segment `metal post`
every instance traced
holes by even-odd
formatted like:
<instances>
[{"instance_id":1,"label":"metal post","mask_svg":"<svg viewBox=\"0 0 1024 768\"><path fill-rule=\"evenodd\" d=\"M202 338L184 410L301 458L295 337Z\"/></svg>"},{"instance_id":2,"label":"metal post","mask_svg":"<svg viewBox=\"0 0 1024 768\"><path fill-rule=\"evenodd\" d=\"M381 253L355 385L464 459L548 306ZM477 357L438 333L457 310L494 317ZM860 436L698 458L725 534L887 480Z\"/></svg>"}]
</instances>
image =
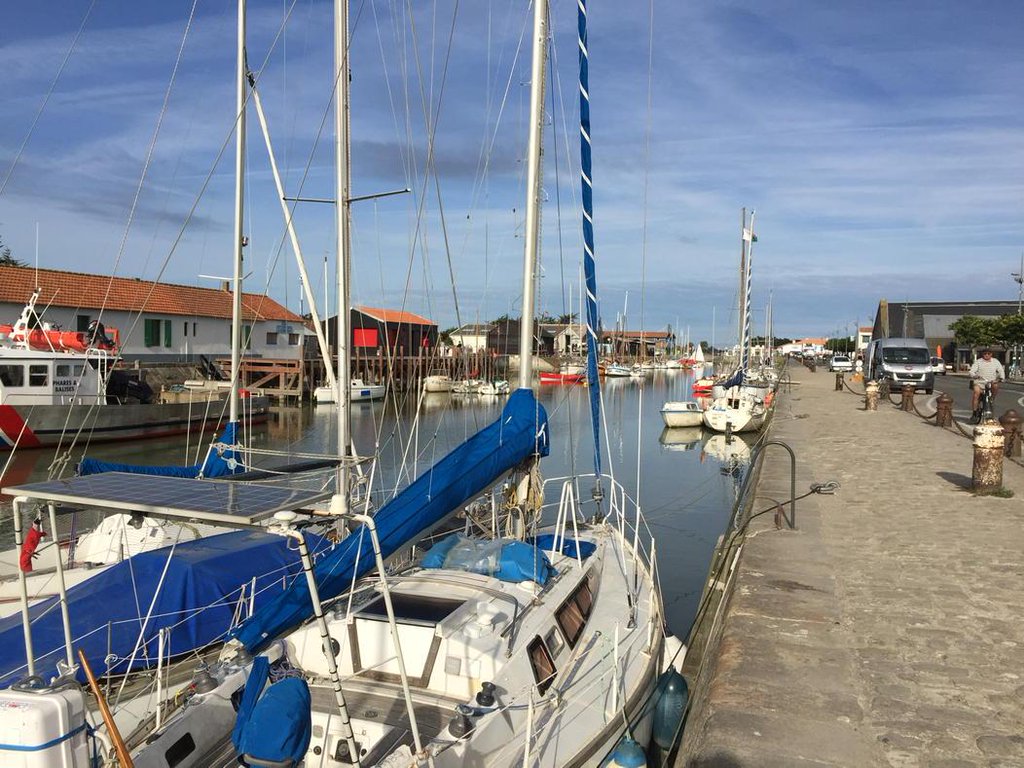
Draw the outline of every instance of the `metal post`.
<instances>
[{"instance_id":1,"label":"metal post","mask_svg":"<svg viewBox=\"0 0 1024 768\"><path fill-rule=\"evenodd\" d=\"M952 407L954 403L953 397L947 393L941 393L936 399L936 425L940 427L951 427L953 422Z\"/></svg>"},{"instance_id":2,"label":"metal post","mask_svg":"<svg viewBox=\"0 0 1024 768\"><path fill-rule=\"evenodd\" d=\"M842 372L836 372L835 377L835 391L839 392L843 390L843 376Z\"/></svg>"},{"instance_id":3,"label":"metal post","mask_svg":"<svg viewBox=\"0 0 1024 768\"><path fill-rule=\"evenodd\" d=\"M791 447L786 443L778 440L769 440L762 443L757 452L759 454L770 445L776 445L785 449L789 454L791 463L790 468L790 505L791 513L790 528L796 530L796 458L795 453ZM752 466L757 457L752 458Z\"/></svg>"},{"instance_id":4,"label":"metal post","mask_svg":"<svg viewBox=\"0 0 1024 768\"><path fill-rule=\"evenodd\" d=\"M1003 426L1005 435L1005 455L1011 457L1017 457L1021 456L1021 416L1015 409L1009 409L1000 417L999 422Z\"/></svg>"},{"instance_id":5,"label":"metal post","mask_svg":"<svg viewBox=\"0 0 1024 768\"><path fill-rule=\"evenodd\" d=\"M974 427L972 481L972 488L976 493L985 494L995 493L1002 489L1004 441L1004 428L995 420L987 420Z\"/></svg>"},{"instance_id":6,"label":"metal post","mask_svg":"<svg viewBox=\"0 0 1024 768\"><path fill-rule=\"evenodd\" d=\"M75 667L74 654L73 650L65 580L62 560L60 554L57 532L55 504L49 502L48 511L51 531L57 551L56 556L56 571L58 583L58 589L64 636L66 656L69 671Z\"/></svg>"},{"instance_id":7,"label":"metal post","mask_svg":"<svg viewBox=\"0 0 1024 768\"><path fill-rule=\"evenodd\" d=\"M245 117L247 88L245 47L246 29L246 0L238 0L237 39L236 64L237 68L236 81L235 210L233 233L233 270L232 329L232 376L229 409L229 421L235 425L239 420L238 409L241 358L242 290L242 266L244 241L243 226L246 121Z\"/></svg>"},{"instance_id":8,"label":"metal post","mask_svg":"<svg viewBox=\"0 0 1024 768\"><path fill-rule=\"evenodd\" d=\"M867 383L865 387L865 410L869 412L873 412L877 411L879 395L879 386L877 382L872 380Z\"/></svg>"},{"instance_id":9,"label":"metal post","mask_svg":"<svg viewBox=\"0 0 1024 768\"><path fill-rule=\"evenodd\" d=\"M908 412L912 412L914 409L914 401L915 387L911 384L904 384L901 390L902 399L901 400L901 410Z\"/></svg>"},{"instance_id":10,"label":"metal post","mask_svg":"<svg viewBox=\"0 0 1024 768\"><path fill-rule=\"evenodd\" d=\"M358 514L352 514L351 518L363 524L369 529L379 576L391 634L396 654L405 702L410 722L410 726L418 759L422 756L423 749L416 718L403 656L389 588L386 578L386 572L374 519L368 515ZM427 755L428 762L433 765L432 756Z\"/></svg>"},{"instance_id":11,"label":"metal post","mask_svg":"<svg viewBox=\"0 0 1024 768\"><path fill-rule=\"evenodd\" d=\"M323 612L309 551L303 533L289 527L282 527L281 532L297 541L316 621L320 631L322 645L334 691L335 699L340 713L343 733L349 752L349 760L355 768L360 768L360 759L341 683L331 639ZM287 525L294 516L290 518L278 513L277 519Z\"/></svg>"},{"instance_id":12,"label":"metal post","mask_svg":"<svg viewBox=\"0 0 1024 768\"><path fill-rule=\"evenodd\" d=\"M27 665L29 676L35 675L35 664L28 604L27 587L25 574L18 563L18 574L21 603L21 610ZM23 506L28 503L28 497L20 496L13 499L14 529L16 550L19 555L23 544L21 519Z\"/></svg>"}]
</instances>

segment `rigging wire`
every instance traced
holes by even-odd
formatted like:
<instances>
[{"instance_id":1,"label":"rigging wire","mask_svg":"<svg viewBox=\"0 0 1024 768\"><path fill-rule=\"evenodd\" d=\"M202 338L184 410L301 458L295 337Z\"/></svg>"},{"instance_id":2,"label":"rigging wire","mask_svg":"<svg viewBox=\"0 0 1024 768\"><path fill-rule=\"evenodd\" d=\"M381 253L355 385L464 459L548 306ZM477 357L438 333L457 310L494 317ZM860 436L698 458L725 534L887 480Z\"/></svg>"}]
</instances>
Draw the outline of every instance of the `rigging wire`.
<instances>
[{"instance_id":1,"label":"rigging wire","mask_svg":"<svg viewBox=\"0 0 1024 768\"><path fill-rule=\"evenodd\" d=\"M91 0L90 4L74 37L62 60L54 77L35 115L27 133L13 159L0 187L0 197L4 193L11 178L58 83L63 72L75 49L96 4L96 0Z\"/></svg>"}]
</instances>

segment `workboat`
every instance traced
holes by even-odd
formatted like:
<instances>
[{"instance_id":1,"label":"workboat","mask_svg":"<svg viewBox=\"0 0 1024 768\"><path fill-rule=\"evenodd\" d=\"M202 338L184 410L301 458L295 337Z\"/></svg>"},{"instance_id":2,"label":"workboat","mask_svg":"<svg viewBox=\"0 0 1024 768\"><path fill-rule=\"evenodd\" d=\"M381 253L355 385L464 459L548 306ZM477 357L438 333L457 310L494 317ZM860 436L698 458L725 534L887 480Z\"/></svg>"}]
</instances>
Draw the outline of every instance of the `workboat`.
<instances>
[{"instance_id":1,"label":"workboat","mask_svg":"<svg viewBox=\"0 0 1024 768\"><path fill-rule=\"evenodd\" d=\"M11 331L0 342L0 450L37 448L57 445L78 436L94 441L117 441L170 435L216 428L229 421L223 407L228 402L219 391L196 395L185 402L156 403L152 389L116 365L117 352L101 325L82 335L84 350L69 346L38 349L41 336L52 339L57 332L38 318L35 308L41 292L36 288ZM264 421L269 417L269 402L264 396L243 398L244 419L249 423Z\"/></svg>"}]
</instances>

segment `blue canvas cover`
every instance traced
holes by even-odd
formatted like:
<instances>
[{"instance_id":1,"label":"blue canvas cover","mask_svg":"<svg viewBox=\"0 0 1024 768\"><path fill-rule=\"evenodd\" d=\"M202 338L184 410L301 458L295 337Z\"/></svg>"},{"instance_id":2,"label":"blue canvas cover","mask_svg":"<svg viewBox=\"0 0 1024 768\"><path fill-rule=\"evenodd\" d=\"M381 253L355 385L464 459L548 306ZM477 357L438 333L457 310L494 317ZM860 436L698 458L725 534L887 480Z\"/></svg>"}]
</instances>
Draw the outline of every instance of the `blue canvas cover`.
<instances>
[{"instance_id":1,"label":"blue canvas cover","mask_svg":"<svg viewBox=\"0 0 1024 768\"><path fill-rule=\"evenodd\" d=\"M270 762L297 765L306 755L312 735L311 710L311 695L306 681L292 676L270 686L258 701L236 745L239 755Z\"/></svg>"},{"instance_id":2,"label":"blue canvas cover","mask_svg":"<svg viewBox=\"0 0 1024 768\"><path fill-rule=\"evenodd\" d=\"M281 593L284 579L301 571L300 559L287 538L257 531L235 531L177 544L167 564L171 547L140 553L67 590L74 650L83 649L96 676L125 673L147 611L151 615L132 670L155 665L158 629L170 627L170 656L177 656L224 637L235 614L242 584L246 586L246 603L251 579L257 578L257 609ZM61 614L55 597L30 607L36 668L43 674L52 674L65 655ZM5 687L25 676L26 661L20 613L0 619L0 687ZM310 551L320 552L330 546L324 539L306 534ZM153 598L166 567L164 582L154 603ZM109 652L117 657L107 666L109 621Z\"/></svg>"},{"instance_id":3,"label":"blue canvas cover","mask_svg":"<svg viewBox=\"0 0 1024 768\"><path fill-rule=\"evenodd\" d=\"M513 540L472 538L456 533L437 543L420 562L424 569L439 569L458 570L490 576L509 582L533 581L544 586L555 572L546 555L534 544Z\"/></svg>"},{"instance_id":4,"label":"blue canvas cover","mask_svg":"<svg viewBox=\"0 0 1024 768\"><path fill-rule=\"evenodd\" d=\"M375 520L383 556L387 558L411 541L415 540L489 486L497 479L532 455L546 456L550 450L546 412L529 389L518 389L510 397L499 419L460 445L417 479L378 511ZM233 634L250 651L256 650L283 632L298 625L313 613L306 581L294 580L287 592L278 596L241 625ZM375 569L372 539L361 525L318 563L314 570L321 599L327 600L346 591L354 579Z\"/></svg>"},{"instance_id":5,"label":"blue canvas cover","mask_svg":"<svg viewBox=\"0 0 1024 768\"><path fill-rule=\"evenodd\" d=\"M240 751L246 727L263 692L269 677L270 665L269 659L263 655L255 657L237 710L236 723L232 732L232 742L236 751Z\"/></svg>"},{"instance_id":6,"label":"blue canvas cover","mask_svg":"<svg viewBox=\"0 0 1024 768\"><path fill-rule=\"evenodd\" d=\"M134 465L84 458L79 464L77 470L78 475L83 476L113 471L140 474L192 478L216 478L246 471L234 449L229 448L221 452L212 444L203 463L187 466ZM237 421L226 425L216 443L231 446L237 444Z\"/></svg>"}]
</instances>

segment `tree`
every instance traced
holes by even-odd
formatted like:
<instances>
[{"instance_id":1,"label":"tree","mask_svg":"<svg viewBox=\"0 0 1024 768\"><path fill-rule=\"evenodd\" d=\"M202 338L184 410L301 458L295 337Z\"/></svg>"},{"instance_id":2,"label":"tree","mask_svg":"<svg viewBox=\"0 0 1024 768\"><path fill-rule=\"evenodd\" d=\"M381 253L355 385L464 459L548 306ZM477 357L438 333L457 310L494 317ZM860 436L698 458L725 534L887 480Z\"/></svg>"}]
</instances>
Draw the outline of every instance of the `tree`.
<instances>
[{"instance_id":1,"label":"tree","mask_svg":"<svg viewBox=\"0 0 1024 768\"><path fill-rule=\"evenodd\" d=\"M558 316L557 321L559 324L563 324L567 325L575 322L577 318L577 313L567 313Z\"/></svg>"},{"instance_id":2,"label":"tree","mask_svg":"<svg viewBox=\"0 0 1024 768\"><path fill-rule=\"evenodd\" d=\"M458 330L456 327L450 327L439 332L439 341L446 344L451 344L451 334Z\"/></svg>"},{"instance_id":3,"label":"tree","mask_svg":"<svg viewBox=\"0 0 1024 768\"><path fill-rule=\"evenodd\" d=\"M964 315L948 326L953 333L958 347L971 349L990 344L996 341L1000 335L999 330L1000 319L994 318L986 318L970 315Z\"/></svg>"},{"instance_id":4,"label":"tree","mask_svg":"<svg viewBox=\"0 0 1024 768\"><path fill-rule=\"evenodd\" d=\"M1 236L0 239L0 266L9 266L24 267L26 264L14 258L10 248L4 244Z\"/></svg>"},{"instance_id":5,"label":"tree","mask_svg":"<svg viewBox=\"0 0 1024 768\"><path fill-rule=\"evenodd\" d=\"M1018 345L1024 344L1024 316L1016 314L1008 314L1000 317L996 322L995 335L999 342L1007 348Z\"/></svg>"}]
</instances>

